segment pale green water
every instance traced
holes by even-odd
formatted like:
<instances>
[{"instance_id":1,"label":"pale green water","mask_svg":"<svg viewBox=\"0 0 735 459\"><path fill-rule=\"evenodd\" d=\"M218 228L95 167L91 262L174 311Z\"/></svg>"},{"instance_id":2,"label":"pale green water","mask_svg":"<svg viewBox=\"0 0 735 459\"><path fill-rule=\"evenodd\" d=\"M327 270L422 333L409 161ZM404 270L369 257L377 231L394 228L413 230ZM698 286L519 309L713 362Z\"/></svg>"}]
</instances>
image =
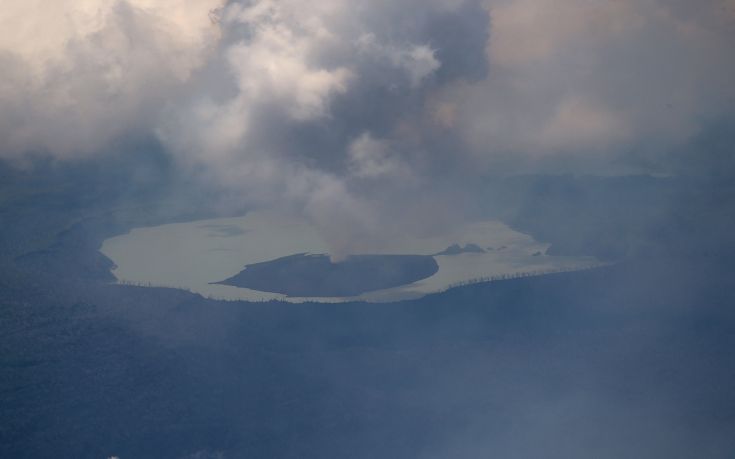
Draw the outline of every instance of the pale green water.
<instances>
[{"instance_id":1,"label":"pale green water","mask_svg":"<svg viewBox=\"0 0 735 459\"><path fill-rule=\"evenodd\" d=\"M306 298L288 298L281 295L222 285L209 285L238 273L246 265L297 253L328 253L328 246L314 227L304 220L268 212L253 212L243 217L197 221L134 229L126 234L106 240L100 250L118 266L113 272L120 282L182 288L213 298L256 301L274 299L303 302ZM497 221L487 221L463 224L442 235L412 238L388 243L378 253L407 254L434 254L442 251L452 244L476 244L485 249L492 247L487 253L469 253L452 256L436 256L440 270L433 276L410 285L368 293L355 298L370 301L389 301L420 296L445 289L452 284L473 279L522 272L580 268L597 264L597 260L591 257L571 257L533 256L537 252L545 253L548 246ZM347 299L328 299L308 298L312 301L342 301Z\"/></svg>"}]
</instances>

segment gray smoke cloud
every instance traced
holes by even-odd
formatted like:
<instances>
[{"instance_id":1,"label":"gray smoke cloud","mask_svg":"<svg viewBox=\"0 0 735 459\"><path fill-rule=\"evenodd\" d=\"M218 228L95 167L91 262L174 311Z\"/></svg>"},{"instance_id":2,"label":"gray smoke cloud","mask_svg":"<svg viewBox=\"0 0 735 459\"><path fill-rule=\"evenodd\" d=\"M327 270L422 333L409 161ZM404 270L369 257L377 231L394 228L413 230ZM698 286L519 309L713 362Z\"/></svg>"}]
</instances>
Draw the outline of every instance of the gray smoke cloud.
<instances>
[{"instance_id":1,"label":"gray smoke cloud","mask_svg":"<svg viewBox=\"0 0 735 459\"><path fill-rule=\"evenodd\" d=\"M471 204L463 185L485 175L522 171L603 171L626 170L668 172L668 152L686 147L712 122L730 116L735 96L735 60L728 46L735 41L735 2L728 0L687 1L581 0L412 0L392 1L200 0L62 0L49 5L44 2L10 0L0 13L0 129L2 157L19 158L36 151L65 159L103 153L124 139L155 136L183 172L238 194L251 206L275 206L305 215L324 231L336 257L378 246L384 238L437 229L462 216Z\"/></svg>"}]
</instances>

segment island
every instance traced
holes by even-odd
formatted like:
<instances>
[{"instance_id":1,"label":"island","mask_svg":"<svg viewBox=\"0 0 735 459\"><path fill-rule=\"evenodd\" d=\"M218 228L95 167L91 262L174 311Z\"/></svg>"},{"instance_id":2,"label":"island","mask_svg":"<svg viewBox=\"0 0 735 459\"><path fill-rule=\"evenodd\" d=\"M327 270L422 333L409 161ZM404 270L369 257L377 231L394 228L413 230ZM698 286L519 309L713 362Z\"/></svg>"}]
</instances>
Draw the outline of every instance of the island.
<instances>
[{"instance_id":1,"label":"island","mask_svg":"<svg viewBox=\"0 0 735 459\"><path fill-rule=\"evenodd\" d=\"M315 254L301 253L264 262L246 265L241 272L225 280L213 283L233 286L266 292L283 294L292 297L350 297L373 291L406 285L430 277L438 271L438 264L431 255L353 255L335 263L326 254Z\"/></svg>"}]
</instances>

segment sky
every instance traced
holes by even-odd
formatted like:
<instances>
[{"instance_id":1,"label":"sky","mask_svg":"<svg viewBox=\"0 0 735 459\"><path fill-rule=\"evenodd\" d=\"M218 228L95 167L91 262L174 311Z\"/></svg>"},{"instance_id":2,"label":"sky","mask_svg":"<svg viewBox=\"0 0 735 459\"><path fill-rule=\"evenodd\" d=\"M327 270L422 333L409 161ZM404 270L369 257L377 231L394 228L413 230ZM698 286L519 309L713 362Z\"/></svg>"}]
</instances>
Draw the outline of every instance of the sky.
<instances>
[{"instance_id":1,"label":"sky","mask_svg":"<svg viewBox=\"0 0 735 459\"><path fill-rule=\"evenodd\" d=\"M278 207L306 216L326 233L336 255L374 248L393 233L425 231L461 217L468 198L462 185L485 176L519 173L562 172L600 174L637 173L670 174L696 168L707 156L695 149L715 126L731 126L735 104L735 0L312 0L255 0L247 1L191 0L6 0L0 14L0 157L17 162L39 153L62 161L103 156L131 139L155 139L182 174L228 189L253 206ZM695 150L682 165L680 151Z\"/></svg>"}]
</instances>

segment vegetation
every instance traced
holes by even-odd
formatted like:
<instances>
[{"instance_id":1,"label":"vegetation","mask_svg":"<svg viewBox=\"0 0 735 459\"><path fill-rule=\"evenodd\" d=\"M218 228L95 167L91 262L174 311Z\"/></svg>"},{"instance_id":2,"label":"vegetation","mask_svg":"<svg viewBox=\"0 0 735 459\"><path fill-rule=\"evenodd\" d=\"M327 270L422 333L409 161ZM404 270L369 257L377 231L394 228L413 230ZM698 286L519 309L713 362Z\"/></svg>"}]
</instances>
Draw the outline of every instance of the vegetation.
<instances>
[{"instance_id":1,"label":"vegetation","mask_svg":"<svg viewBox=\"0 0 735 459\"><path fill-rule=\"evenodd\" d=\"M96 252L102 239L164 214L108 211L121 201L68 203L51 213L44 194L4 209L3 244L0 272L0 457L71 457L86 458L337 457L589 457L591 443L600 457L729 457L735 448L735 362L730 355L735 343L735 292L731 287L735 266L729 257L710 254L630 257L621 262L579 272L531 273L463 286L413 301L387 304L257 303L214 301L181 290L117 285L109 283L109 264ZM52 234L49 246L39 243Z\"/></svg>"}]
</instances>

